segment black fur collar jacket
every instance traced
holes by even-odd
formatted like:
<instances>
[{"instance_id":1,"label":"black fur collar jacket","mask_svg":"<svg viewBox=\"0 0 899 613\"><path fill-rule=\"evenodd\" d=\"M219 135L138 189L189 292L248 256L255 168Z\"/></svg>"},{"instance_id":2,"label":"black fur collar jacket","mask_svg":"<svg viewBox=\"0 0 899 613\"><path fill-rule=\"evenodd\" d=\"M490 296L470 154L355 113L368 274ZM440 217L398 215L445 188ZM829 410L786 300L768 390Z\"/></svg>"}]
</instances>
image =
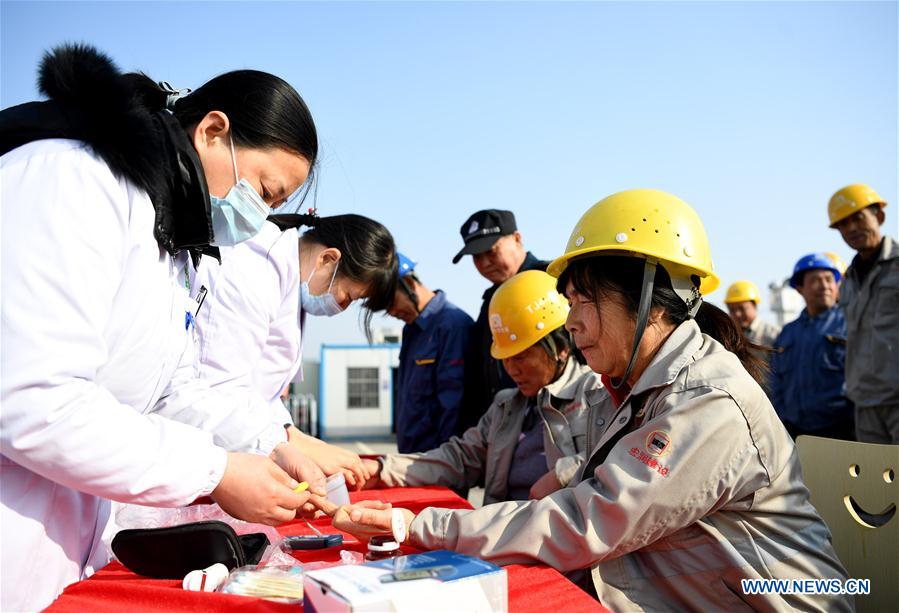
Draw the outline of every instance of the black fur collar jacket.
<instances>
[{"instance_id":1,"label":"black fur collar jacket","mask_svg":"<svg viewBox=\"0 0 899 613\"><path fill-rule=\"evenodd\" d=\"M210 245L212 230L209 199L202 168L189 140L175 118L164 109L152 110L144 106L128 81L107 56L88 46L66 45L46 54L39 70L39 89L48 101L26 103L0 111L0 155L37 139L66 138L84 141L109 167L116 177L126 179L148 193L155 210L154 236L161 248L173 255L184 249L190 250L195 266L201 254L218 255L218 250Z\"/></svg>"}]
</instances>

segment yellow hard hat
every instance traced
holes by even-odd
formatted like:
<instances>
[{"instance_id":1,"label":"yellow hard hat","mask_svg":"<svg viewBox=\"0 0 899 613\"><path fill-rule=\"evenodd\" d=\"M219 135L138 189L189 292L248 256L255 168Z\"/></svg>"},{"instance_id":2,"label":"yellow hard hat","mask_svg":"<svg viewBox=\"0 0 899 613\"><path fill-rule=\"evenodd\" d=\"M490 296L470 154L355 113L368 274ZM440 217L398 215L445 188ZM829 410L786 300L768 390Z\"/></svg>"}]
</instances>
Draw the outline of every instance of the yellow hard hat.
<instances>
[{"instance_id":1,"label":"yellow hard hat","mask_svg":"<svg viewBox=\"0 0 899 613\"><path fill-rule=\"evenodd\" d=\"M831 227L843 219L869 206L876 204L882 208L886 206L886 202L869 186L862 184L853 184L838 190L830 199L828 206L829 223Z\"/></svg>"},{"instance_id":2,"label":"yellow hard hat","mask_svg":"<svg viewBox=\"0 0 899 613\"><path fill-rule=\"evenodd\" d=\"M724 302L728 304L751 301L757 304L760 302L760 294L756 285L752 282L743 280L734 283L728 287L726 296Z\"/></svg>"},{"instance_id":3,"label":"yellow hard hat","mask_svg":"<svg viewBox=\"0 0 899 613\"><path fill-rule=\"evenodd\" d=\"M844 261L840 257L839 255L833 252L824 252L824 255L832 261L834 265L839 271L841 275L845 275L845 272L847 267Z\"/></svg>"},{"instance_id":4,"label":"yellow hard hat","mask_svg":"<svg viewBox=\"0 0 899 613\"><path fill-rule=\"evenodd\" d=\"M559 277L572 259L585 254L610 255L625 255L657 259L665 268L672 279L688 279L692 274L700 278L700 293L705 296L715 290L720 282L713 270L708 241L702 222L690 206L675 196L658 190L637 189L616 193L595 204L581 217L570 237L564 254L552 262L548 268L549 274Z\"/></svg>"},{"instance_id":5,"label":"yellow hard hat","mask_svg":"<svg viewBox=\"0 0 899 613\"><path fill-rule=\"evenodd\" d=\"M488 320L493 338L490 354L497 359L504 359L520 353L533 345L565 323L569 309L567 301L556 289L556 279L542 271L530 270L515 275L501 285L493 295L488 308Z\"/></svg>"}]
</instances>

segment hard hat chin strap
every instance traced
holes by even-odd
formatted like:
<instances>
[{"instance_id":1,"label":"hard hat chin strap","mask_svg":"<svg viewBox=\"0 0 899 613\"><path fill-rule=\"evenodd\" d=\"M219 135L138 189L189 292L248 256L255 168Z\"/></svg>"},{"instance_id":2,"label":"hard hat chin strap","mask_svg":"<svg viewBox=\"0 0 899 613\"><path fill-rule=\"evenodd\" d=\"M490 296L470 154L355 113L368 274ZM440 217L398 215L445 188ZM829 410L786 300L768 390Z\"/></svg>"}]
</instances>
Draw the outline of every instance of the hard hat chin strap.
<instances>
[{"instance_id":1,"label":"hard hat chin strap","mask_svg":"<svg viewBox=\"0 0 899 613\"><path fill-rule=\"evenodd\" d=\"M398 283L401 289L413 305L414 308L418 314L421 314L421 310L419 307L417 294L414 289L407 284L403 278L398 279Z\"/></svg>"},{"instance_id":2,"label":"hard hat chin strap","mask_svg":"<svg viewBox=\"0 0 899 613\"><path fill-rule=\"evenodd\" d=\"M540 343L550 358L556 362L554 375L552 380L555 381L562 373L567 363L567 359L562 359L560 355L560 349L553 338L552 333L540 339Z\"/></svg>"},{"instance_id":3,"label":"hard hat chin strap","mask_svg":"<svg viewBox=\"0 0 899 613\"><path fill-rule=\"evenodd\" d=\"M614 389L621 389L626 383L635 364L640 344L648 321L653 292L657 264L657 260L645 259L640 301L637 314L635 331L630 360L624 374L618 381L611 379L611 384Z\"/></svg>"}]
</instances>

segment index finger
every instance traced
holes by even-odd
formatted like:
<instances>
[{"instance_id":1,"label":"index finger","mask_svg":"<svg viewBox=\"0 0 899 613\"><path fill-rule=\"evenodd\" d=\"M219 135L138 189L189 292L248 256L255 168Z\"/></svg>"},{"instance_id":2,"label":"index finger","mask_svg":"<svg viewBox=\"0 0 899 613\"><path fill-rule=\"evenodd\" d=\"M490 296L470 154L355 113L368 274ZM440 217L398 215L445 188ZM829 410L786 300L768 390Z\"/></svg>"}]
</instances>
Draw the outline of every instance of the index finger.
<instances>
[{"instance_id":1,"label":"index finger","mask_svg":"<svg viewBox=\"0 0 899 613\"><path fill-rule=\"evenodd\" d=\"M341 507L335 504L324 497L313 494L309 495L309 502L328 516L333 517Z\"/></svg>"}]
</instances>

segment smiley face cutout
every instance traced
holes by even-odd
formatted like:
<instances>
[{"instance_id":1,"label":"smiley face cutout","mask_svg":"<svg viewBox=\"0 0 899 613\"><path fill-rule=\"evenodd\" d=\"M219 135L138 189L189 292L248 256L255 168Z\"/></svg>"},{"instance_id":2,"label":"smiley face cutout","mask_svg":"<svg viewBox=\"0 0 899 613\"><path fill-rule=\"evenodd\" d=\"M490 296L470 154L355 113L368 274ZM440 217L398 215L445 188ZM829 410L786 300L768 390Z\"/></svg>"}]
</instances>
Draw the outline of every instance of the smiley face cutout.
<instances>
[{"instance_id":1,"label":"smiley face cutout","mask_svg":"<svg viewBox=\"0 0 899 613\"><path fill-rule=\"evenodd\" d=\"M834 549L851 577L871 579L871 595L854 597L859 610L894 610L899 594L899 584L896 580L896 553L899 549L899 517L896 510L899 505L899 483L896 478L899 467L899 445L868 444L800 435L797 442L804 480L810 492L811 501L831 531Z\"/></svg>"},{"instance_id":2,"label":"smiley face cutout","mask_svg":"<svg viewBox=\"0 0 899 613\"><path fill-rule=\"evenodd\" d=\"M865 527L874 529L882 527L894 518L896 511L896 502L891 502L879 513L872 513L860 504L852 494L847 494L842 498L847 511L856 522ZM882 468L881 476L886 484L892 484L895 479L895 469L891 466ZM861 479L863 475L863 469L861 465L854 463L848 466L849 475L854 479ZM857 490L868 490L867 486L862 485L858 488L850 488ZM874 480L878 480L877 468L874 468ZM878 499L877 494L866 498Z\"/></svg>"}]
</instances>

